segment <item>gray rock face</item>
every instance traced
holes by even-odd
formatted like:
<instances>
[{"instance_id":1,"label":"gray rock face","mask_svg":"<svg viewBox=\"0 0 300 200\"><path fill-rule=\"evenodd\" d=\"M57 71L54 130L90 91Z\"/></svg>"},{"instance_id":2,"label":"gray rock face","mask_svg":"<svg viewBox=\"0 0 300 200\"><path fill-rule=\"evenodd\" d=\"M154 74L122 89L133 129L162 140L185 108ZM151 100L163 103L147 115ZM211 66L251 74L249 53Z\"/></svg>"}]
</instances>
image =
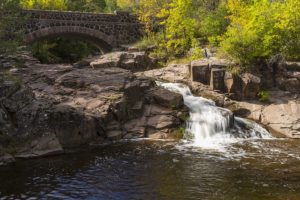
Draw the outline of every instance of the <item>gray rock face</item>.
<instances>
[{"instance_id":1,"label":"gray rock face","mask_svg":"<svg viewBox=\"0 0 300 200\"><path fill-rule=\"evenodd\" d=\"M148 69L153 68L156 66L156 62L149 57L146 53L147 52L114 52L112 53L102 55L99 59L97 59L90 63L90 66L97 69L98 68L104 68L117 67L125 69L127 69L134 72L141 71Z\"/></svg>"},{"instance_id":2,"label":"gray rock face","mask_svg":"<svg viewBox=\"0 0 300 200\"><path fill-rule=\"evenodd\" d=\"M146 137L150 137L153 133L157 133L155 138L175 138L179 127L184 124L183 117L178 113L189 113L184 108L182 96L157 87L153 81L142 76L136 76L126 69L114 67L100 67L80 69L67 65L55 65L27 64L27 67L16 69L11 76L16 77L0 82L0 146L14 146L14 156L18 158L29 158L63 153L67 150L95 144L100 144L104 141Z\"/></svg>"}]
</instances>

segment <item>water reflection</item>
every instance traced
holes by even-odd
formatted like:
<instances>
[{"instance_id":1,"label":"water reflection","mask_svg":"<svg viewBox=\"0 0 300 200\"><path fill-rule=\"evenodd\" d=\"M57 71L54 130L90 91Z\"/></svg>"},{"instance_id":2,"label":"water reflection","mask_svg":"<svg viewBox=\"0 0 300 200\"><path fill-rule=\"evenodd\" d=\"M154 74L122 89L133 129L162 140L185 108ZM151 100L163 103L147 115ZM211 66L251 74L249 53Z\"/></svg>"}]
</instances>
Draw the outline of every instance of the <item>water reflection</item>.
<instances>
[{"instance_id":1,"label":"water reflection","mask_svg":"<svg viewBox=\"0 0 300 200\"><path fill-rule=\"evenodd\" d=\"M164 143L152 143L148 141L134 143L120 144L91 151L55 157L34 160L17 162L14 166L0 168L0 199L201 199L205 200L218 199L230 200L235 199L250 199L279 200L283 199L300 200L300 141L290 140L250 140L227 146L226 152L221 152L193 147L187 147Z\"/></svg>"}]
</instances>

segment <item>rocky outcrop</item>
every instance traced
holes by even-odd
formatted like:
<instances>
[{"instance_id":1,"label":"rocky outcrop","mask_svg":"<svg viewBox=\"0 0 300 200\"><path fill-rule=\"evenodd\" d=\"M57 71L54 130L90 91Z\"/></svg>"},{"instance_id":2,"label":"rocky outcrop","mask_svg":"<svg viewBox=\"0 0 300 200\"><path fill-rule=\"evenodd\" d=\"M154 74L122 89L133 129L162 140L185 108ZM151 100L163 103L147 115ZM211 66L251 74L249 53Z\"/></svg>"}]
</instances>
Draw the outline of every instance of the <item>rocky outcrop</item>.
<instances>
[{"instance_id":1,"label":"rocky outcrop","mask_svg":"<svg viewBox=\"0 0 300 200\"><path fill-rule=\"evenodd\" d=\"M269 103L261 103L256 101L244 102L239 102L235 101L230 104L227 104L227 108L233 111L235 115L247 118L252 119L266 126L268 130L275 135L280 137L285 136L291 138L300 138L300 126L299 128L300 120L300 98L288 92L278 91L270 91L270 98Z\"/></svg>"},{"instance_id":2,"label":"rocky outcrop","mask_svg":"<svg viewBox=\"0 0 300 200\"><path fill-rule=\"evenodd\" d=\"M277 65L279 65L278 68L279 68L277 73L278 73L276 77L276 84L279 88L283 90L288 91L295 93L300 93L300 63L294 62L282 62Z\"/></svg>"},{"instance_id":3,"label":"rocky outcrop","mask_svg":"<svg viewBox=\"0 0 300 200\"><path fill-rule=\"evenodd\" d=\"M257 66L256 68L258 68L262 78L262 84L264 89L271 89L275 87L276 87L282 90L287 91L294 93L300 93L300 63L298 62L289 62L285 60L282 56L283 55L277 54L279 55L276 55L265 64L263 62L262 64Z\"/></svg>"},{"instance_id":4,"label":"rocky outcrop","mask_svg":"<svg viewBox=\"0 0 300 200\"><path fill-rule=\"evenodd\" d=\"M134 72L147 70L154 68L157 64L155 60L149 57L146 53L147 52L140 51L142 52L114 52L107 54L102 55L99 59L97 59L90 63L90 66L95 69L100 68L118 67L119 68L127 69Z\"/></svg>"},{"instance_id":5,"label":"rocky outcrop","mask_svg":"<svg viewBox=\"0 0 300 200\"><path fill-rule=\"evenodd\" d=\"M11 69L9 74L1 76L0 87L0 145L3 150L12 149L12 153L15 158L29 158L64 153L70 149L74 149L84 146L102 144L103 142L121 139L141 138L148 137L158 139L177 139L179 127L184 126L184 120L188 112L184 107L182 97L175 93L157 87L154 81L142 76L136 76L126 69L114 67L77 68L70 65L45 65L26 62L24 67ZM4 159L2 155L0 163Z\"/></svg>"},{"instance_id":6,"label":"rocky outcrop","mask_svg":"<svg viewBox=\"0 0 300 200\"><path fill-rule=\"evenodd\" d=\"M244 73L240 75L236 75L228 72L225 73L224 79L226 91L230 96L233 99L238 100L257 99L259 93L261 89L261 79L257 76L254 75L250 73Z\"/></svg>"},{"instance_id":7,"label":"rocky outcrop","mask_svg":"<svg viewBox=\"0 0 300 200\"><path fill-rule=\"evenodd\" d=\"M155 69L147 71L135 73L139 76L142 75L153 79L162 81L179 83L183 83L189 86L194 94L200 96L210 99L214 100L218 106L223 106L224 104L225 95L219 93L215 91L208 85L206 85L197 81L192 81L192 77L191 79L190 76L191 69L189 64L171 64L164 68L156 69Z\"/></svg>"},{"instance_id":8,"label":"rocky outcrop","mask_svg":"<svg viewBox=\"0 0 300 200\"><path fill-rule=\"evenodd\" d=\"M159 80L170 82L176 82L183 83L189 86L194 94L215 101L216 105L227 108L233 112L237 116L254 120L262 124L275 135L281 137L300 138L299 120L300 120L299 112L300 108L300 103L299 96L292 93L279 90L269 91L270 98L268 102L263 103L256 100L262 84L266 82L264 79L249 73L245 73L238 75L226 72L224 76L225 92L220 91L218 92L214 90L208 85L206 84L211 78L211 73L210 62L207 60L200 60L191 62L191 65L187 64L172 64L164 68L151 70L137 73ZM215 68L213 69L222 69L223 64L214 64ZM232 100L233 99L241 100L240 101Z\"/></svg>"}]
</instances>

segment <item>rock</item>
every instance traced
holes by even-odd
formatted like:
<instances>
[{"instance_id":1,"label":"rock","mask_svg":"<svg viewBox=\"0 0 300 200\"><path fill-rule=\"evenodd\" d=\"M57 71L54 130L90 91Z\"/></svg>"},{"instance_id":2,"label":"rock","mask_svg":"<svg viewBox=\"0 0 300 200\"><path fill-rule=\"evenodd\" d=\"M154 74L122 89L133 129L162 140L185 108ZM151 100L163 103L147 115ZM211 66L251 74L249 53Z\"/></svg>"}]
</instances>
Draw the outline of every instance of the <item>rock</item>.
<instances>
[{"instance_id":1,"label":"rock","mask_svg":"<svg viewBox=\"0 0 300 200\"><path fill-rule=\"evenodd\" d=\"M225 70L223 69L213 68L211 69L210 82L210 86L212 90L224 91L224 82Z\"/></svg>"},{"instance_id":2,"label":"rock","mask_svg":"<svg viewBox=\"0 0 300 200\"><path fill-rule=\"evenodd\" d=\"M94 68L104 68L117 67L125 69L127 69L134 72L141 71L148 69L155 68L157 64L152 58L150 58L146 52L142 51L135 51L131 52L114 52L107 54L102 55L100 58L95 60L90 63L90 66Z\"/></svg>"},{"instance_id":3,"label":"rock","mask_svg":"<svg viewBox=\"0 0 300 200\"><path fill-rule=\"evenodd\" d=\"M256 101L246 102L235 102L229 106L227 108L233 111L233 113L237 116L248 118L256 121L262 124L275 136L279 137L300 138L300 129L299 125L300 119L300 99L298 98L295 99L294 96L283 91L270 91L270 103L266 104L261 103Z\"/></svg>"},{"instance_id":4,"label":"rock","mask_svg":"<svg viewBox=\"0 0 300 200\"><path fill-rule=\"evenodd\" d=\"M201 59L203 60L199 60L193 61L191 63L191 77L192 81L195 81L200 82L204 84L209 84L210 80L210 75L209 62L206 60Z\"/></svg>"},{"instance_id":5,"label":"rock","mask_svg":"<svg viewBox=\"0 0 300 200\"><path fill-rule=\"evenodd\" d=\"M14 143L16 152L13 156L20 158L32 158L63 153L69 150L113 140L118 140L124 138L134 138L147 137L147 133L161 132L165 136L161 138L168 138L173 137L173 132L185 123L177 113L185 113L182 96L176 93L157 87L153 81L141 75L134 75L128 70L116 67L114 63L120 62L129 66L129 61L134 60L135 64L144 62L144 53L127 54L123 57L118 53L113 56L112 63L106 62L99 63L92 68L81 69L70 65L57 65L25 64L25 68L15 71L12 80L0 80L0 134L8 137L0 137L0 149L9 142Z\"/></svg>"},{"instance_id":6,"label":"rock","mask_svg":"<svg viewBox=\"0 0 300 200\"><path fill-rule=\"evenodd\" d=\"M90 63L90 66L94 68L103 68L118 67L120 64L122 56L126 53L123 52L115 52L111 53L105 54L100 57L100 59L95 60Z\"/></svg>"},{"instance_id":7,"label":"rock","mask_svg":"<svg viewBox=\"0 0 300 200\"><path fill-rule=\"evenodd\" d=\"M176 118L170 115L155 115L155 116L148 118L147 122L147 126L157 129L162 129L169 128L175 125Z\"/></svg>"},{"instance_id":8,"label":"rock","mask_svg":"<svg viewBox=\"0 0 300 200\"><path fill-rule=\"evenodd\" d=\"M257 96L260 90L260 86L261 82L260 78L254 75L249 73L245 73L240 75L234 75L226 71L225 75L224 80L226 91L231 94L231 98L238 100L251 99L257 99Z\"/></svg>"},{"instance_id":9,"label":"rock","mask_svg":"<svg viewBox=\"0 0 300 200\"><path fill-rule=\"evenodd\" d=\"M182 108L183 106L183 97L179 94L172 92L163 88L159 88L152 90L151 95L152 96L154 101L159 105L169 108L174 109Z\"/></svg>"},{"instance_id":10,"label":"rock","mask_svg":"<svg viewBox=\"0 0 300 200\"><path fill-rule=\"evenodd\" d=\"M300 91L300 80L297 78L288 78L280 77L276 79L277 84L279 88L283 90L292 92L297 93L299 93Z\"/></svg>"},{"instance_id":11,"label":"rock","mask_svg":"<svg viewBox=\"0 0 300 200\"><path fill-rule=\"evenodd\" d=\"M157 139L168 139L168 135L167 134L163 132L159 132L149 131L148 136L148 138L159 140Z\"/></svg>"},{"instance_id":12,"label":"rock","mask_svg":"<svg viewBox=\"0 0 300 200\"><path fill-rule=\"evenodd\" d=\"M229 61L225 60L226 59L221 59L213 57L212 56L209 60L209 66L212 70L212 68L219 69L224 69L230 65Z\"/></svg>"},{"instance_id":13,"label":"rock","mask_svg":"<svg viewBox=\"0 0 300 200\"><path fill-rule=\"evenodd\" d=\"M249 73L246 73L241 75L242 83L242 95L244 99L253 99L257 98L258 92L260 91L260 87L261 79L258 77L254 75Z\"/></svg>"},{"instance_id":14,"label":"rock","mask_svg":"<svg viewBox=\"0 0 300 200\"><path fill-rule=\"evenodd\" d=\"M3 166L8 165L15 162L15 158L11 155L6 153L1 153L0 151L0 166Z\"/></svg>"},{"instance_id":15,"label":"rock","mask_svg":"<svg viewBox=\"0 0 300 200\"><path fill-rule=\"evenodd\" d=\"M300 129L299 125L300 121L300 101L289 100L287 104L283 104L279 105L273 104L270 105L265 107L262 112L261 122L267 125L272 132L286 135L287 137L294 138L300 138Z\"/></svg>"},{"instance_id":16,"label":"rock","mask_svg":"<svg viewBox=\"0 0 300 200\"><path fill-rule=\"evenodd\" d=\"M300 62L285 62L284 65L285 69L289 71L298 71L299 73L300 69Z\"/></svg>"},{"instance_id":17,"label":"rock","mask_svg":"<svg viewBox=\"0 0 300 200\"><path fill-rule=\"evenodd\" d=\"M229 72L225 72L224 79L224 83L225 89L227 93L233 93L235 92L234 83L235 83L234 76L233 74Z\"/></svg>"},{"instance_id":18,"label":"rock","mask_svg":"<svg viewBox=\"0 0 300 200\"><path fill-rule=\"evenodd\" d=\"M161 80L169 82L177 82L186 83L190 81L190 65L188 64L169 64L168 66L163 68L150 70L148 71L141 72L135 73L140 76L142 75L153 79Z\"/></svg>"}]
</instances>

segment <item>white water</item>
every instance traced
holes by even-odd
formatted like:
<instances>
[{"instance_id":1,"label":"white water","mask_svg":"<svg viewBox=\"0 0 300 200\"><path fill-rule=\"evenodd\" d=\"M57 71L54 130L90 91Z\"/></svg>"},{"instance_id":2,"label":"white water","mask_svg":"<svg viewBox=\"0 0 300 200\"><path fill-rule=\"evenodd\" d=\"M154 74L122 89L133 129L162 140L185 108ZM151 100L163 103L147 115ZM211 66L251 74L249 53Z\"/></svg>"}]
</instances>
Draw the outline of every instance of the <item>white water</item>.
<instances>
[{"instance_id":1,"label":"white water","mask_svg":"<svg viewBox=\"0 0 300 200\"><path fill-rule=\"evenodd\" d=\"M263 128L257 124L248 120L240 118L234 117L230 111L226 109L215 106L214 102L207 99L201 97L197 97L193 96L189 88L183 84L175 83L169 83L155 82L160 86L165 88L171 91L179 93L183 96L184 104L189 108L190 114L190 118L187 122L186 131L185 129L186 135L190 135L193 137L192 141L192 145L197 146L204 148L221 149L225 145L241 141L241 140L250 139L271 138L271 135Z\"/></svg>"}]
</instances>

